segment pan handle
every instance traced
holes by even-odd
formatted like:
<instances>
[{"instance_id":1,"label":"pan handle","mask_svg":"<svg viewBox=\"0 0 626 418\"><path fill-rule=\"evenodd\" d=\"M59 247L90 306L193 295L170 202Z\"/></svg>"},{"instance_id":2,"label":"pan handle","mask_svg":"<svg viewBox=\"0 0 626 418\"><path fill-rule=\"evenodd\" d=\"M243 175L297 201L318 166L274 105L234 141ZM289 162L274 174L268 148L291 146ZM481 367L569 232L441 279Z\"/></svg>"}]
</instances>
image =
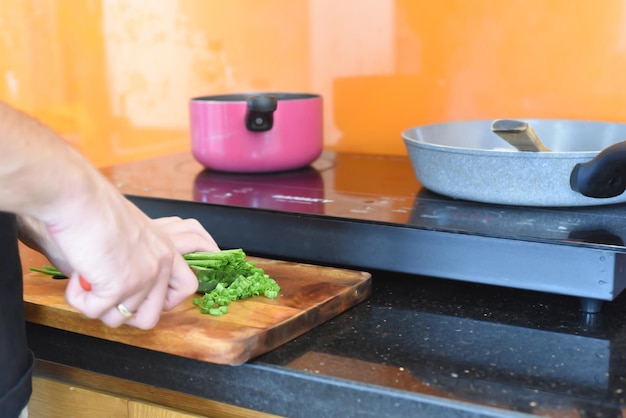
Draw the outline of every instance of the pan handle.
<instances>
[{"instance_id":1,"label":"pan handle","mask_svg":"<svg viewBox=\"0 0 626 418\"><path fill-rule=\"evenodd\" d=\"M570 185L571 189L586 196L596 198L606 198L618 196L626 190L626 140L610 146L605 149L594 158L586 163L579 163L573 169L570 176Z\"/></svg>"}]
</instances>

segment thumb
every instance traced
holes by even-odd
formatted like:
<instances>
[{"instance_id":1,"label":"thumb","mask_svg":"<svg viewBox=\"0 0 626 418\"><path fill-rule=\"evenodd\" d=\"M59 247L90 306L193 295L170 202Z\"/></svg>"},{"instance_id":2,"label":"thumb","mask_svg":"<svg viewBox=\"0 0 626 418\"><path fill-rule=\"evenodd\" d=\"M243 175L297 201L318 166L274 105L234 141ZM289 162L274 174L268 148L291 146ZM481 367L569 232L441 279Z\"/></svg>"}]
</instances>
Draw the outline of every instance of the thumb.
<instances>
[{"instance_id":1,"label":"thumb","mask_svg":"<svg viewBox=\"0 0 626 418\"><path fill-rule=\"evenodd\" d=\"M67 287L66 286L65 297L66 301L74 308L91 318L97 318L99 314L98 308L104 311L105 307L98 307L99 303L94 303L94 295L91 294L91 284L74 271L70 276ZM86 309L91 306L96 309Z\"/></svg>"}]
</instances>

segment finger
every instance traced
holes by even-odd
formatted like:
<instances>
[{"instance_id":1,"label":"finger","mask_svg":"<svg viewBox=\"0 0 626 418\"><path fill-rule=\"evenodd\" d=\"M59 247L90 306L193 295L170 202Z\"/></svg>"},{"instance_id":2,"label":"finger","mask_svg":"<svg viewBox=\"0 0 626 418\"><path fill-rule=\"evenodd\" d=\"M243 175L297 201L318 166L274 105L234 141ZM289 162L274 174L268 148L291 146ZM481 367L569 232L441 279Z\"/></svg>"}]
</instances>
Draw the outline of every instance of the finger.
<instances>
[{"instance_id":1,"label":"finger","mask_svg":"<svg viewBox=\"0 0 626 418\"><path fill-rule=\"evenodd\" d=\"M114 307L112 307L106 312L98 318L102 322L109 327L114 328L118 327L126 323L129 319L121 313L117 307L119 304ZM131 312L130 308L126 308Z\"/></svg>"},{"instance_id":2,"label":"finger","mask_svg":"<svg viewBox=\"0 0 626 418\"><path fill-rule=\"evenodd\" d=\"M170 217L166 217L154 218L153 220L155 224L162 226L180 221L182 220L182 218L178 216L168 216Z\"/></svg>"},{"instance_id":3,"label":"finger","mask_svg":"<svg viewBox=\"0 0 626 418\"><path fill-rule=\"evenodd\" d=\"M105 299L82 287L80 283L80 275L76 272L71 273L65 293L65 297L68 304L90 318L98 318L110 309L110 303Z\"/></svg>"},{"instance_id":4,"label":"finger","mask_svg":"<svg viewBox=\"0 0 626 418\"><path fill-rule=\"evenodd\" d=\"M65 298L69 305L82 312L82 308L85 304L84 300L86 296L86 290L80 286L79 275L74 272L69 277L65 292ZM95 315L90 317L96 317Z\"/></svg>"},{"instance_id":5,"label":"finger","mask_svg":"<svg viewBox=\"0 0 626 418\"><path fill-rule=\"evenodd\" d=\"M198 247L193 250L198 251L219 251L219 247L213 237L202 226L196 219L187 219L176 224L172 224L167 227L171 230L170 234L181 233L189 235L193 234L197 235L201 240L196 242Z\"/></svg>"},{"instance_id":6,"label":"finger","mask_svg":"<svg viewBox=\"0 0 626 418\"><path fill-rule=\"evenodd\" d=\"M160 228L164 232L171 236L185 237L181 239L177 239L178 247L181 243L185 245L184 249L176 247L178 251L184 253L195 251L219 251L219 247L213 238L203 226L195 219L182 219L178 217L170 217L166 218L159 218L154 221Z\"/></svg>"},{"instance_id":7,"label":"finger","mask_svg":"<svg viewBox=\"0 0 626 418\"><path fill-rule=\"evenodd\" d=\"M125 323L129 323L138 313L141 306L145 301L146 296L142 294L137 294L118 303L115 303L110 306L108 310L97 318L110 327L117 327Z\"/></svg>"},{"instance_id":8,"label":"finger","mask_svg":"<svg viewBox=\"0 0 626 418\"><path fill-rule=\"evenodd\" d=\"M177 233L171 233L169 237L177 252L181 254L186 254L197 251L216 252L220 250L216 243L211 239L210 241L203 237L191 232L181 232Z\"/></svg>"},{"instance_id":9,"label":"finger","mask_svg":"<svg viewBox=\"0 0 626 418\"><path fill-rule=\"evenodd\" d=\"M158 322L163 311L167 289L167 281L163 281L161 280L150 292L143 302L138 307L134 315L130 318L125 318L128 325L131 325L141 329L149 329L154 328Z\"/></svg>"},{"instance_id":10,"label":"finger","mask_svg":"<svg viewBox=\"0 0 626 418\"><path fill-rule=\"evenodd\" d=\"M163 310L170 310L177 306L187 299L188 297L196 292L198 287L198 279L181 256L173 262L172 277L169 281L164 299Z\"/></svg>"},{"instance_id":11,"label":"finger","mask_svg":"<svg viewBox=\"0 0 626 418\"><path fill-rule=\"evenodd\" d=\"M81 282L81 276L74 272L70 276L65 295L68 303L89 318L95 319L99 319L106 324L112 327L116 327L128 320L120 312L117 307L119 303L117 300L119 296L103 296L97 288L86 288ZM140 291L134 295L125 299L123 303L127 307L129 311L134 312L146 297L148 291L140 287ZM88 283L88 280L82 279Z\"/></svg>"}]
</instances>

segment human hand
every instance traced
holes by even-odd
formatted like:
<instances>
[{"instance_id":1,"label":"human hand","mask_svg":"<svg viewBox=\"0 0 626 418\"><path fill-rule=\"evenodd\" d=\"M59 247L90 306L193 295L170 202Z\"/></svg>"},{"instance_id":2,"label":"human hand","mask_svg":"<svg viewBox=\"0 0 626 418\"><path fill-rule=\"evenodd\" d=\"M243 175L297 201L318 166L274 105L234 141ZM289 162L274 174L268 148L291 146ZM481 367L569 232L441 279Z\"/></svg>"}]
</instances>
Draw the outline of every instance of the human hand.
<instances>
[{"instance_id":1,"label":"human hand","mask_svg":"<svg viewBox=\"0 0 626 418\"><path fill-rule=\"evenodd\" d=\"M155 326L163 310L169 310L181 303L197 289L197 279L180 254L195 251L219 251L218 246L208 232L195 220L172 217L151 220L125 199L114 195L107 197L114 202L106 205L109 209L100 213L86 212L81 220L74 217L71 222L48 227L48 251L61 256L51 261L71 276L65 294L69 304L91 318L98 318L110 327L116 327L124 323L146 330ZM117 307L120 303L135 315L129 318L125 317ZM83 277L91 286L90 290L82 289L78 277Z\"/></svg>"},{"instance_id":2,"label":"human hand","mask_svg":"<svg viewBox=\"0 0 626 418\"><path fill-rule=\"evenodd\" d=\"M211 236L196 219L183 219L176 216L153 219L153 223L169 236L176 249L181 255L195 251L220 251L219 247ZM69 277L72 272L72 268L63 256L59 247L52 239L43 223L33 217L23 216L18 216L18 228L20 240L29 247L45 255L51 264Z\"/></svg>"}]
</instances>

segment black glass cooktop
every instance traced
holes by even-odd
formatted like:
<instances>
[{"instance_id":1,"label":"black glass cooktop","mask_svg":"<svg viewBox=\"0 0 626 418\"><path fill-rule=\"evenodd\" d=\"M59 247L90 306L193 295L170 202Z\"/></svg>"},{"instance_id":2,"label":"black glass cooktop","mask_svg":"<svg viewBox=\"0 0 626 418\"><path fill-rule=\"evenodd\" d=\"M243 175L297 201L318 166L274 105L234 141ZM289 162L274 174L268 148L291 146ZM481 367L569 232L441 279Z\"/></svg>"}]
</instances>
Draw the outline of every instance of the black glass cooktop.
<instances>
[{"instance_id":1,"label":"black glass cooktop","mask_svg":"<svg viewBox=\"0 0 626 418\"><path fill-rule=\"evenodd\" d=\"M562 208L541 208L492 205L451 199L426 190L418 182L407 157L326 152L310 166L296 171L264 174L236 174L211 171L198 164L188 152L116 166L103 171L118 187L151 216L188 216L198 218L211 232L222 247L241 247L251 254L367 269L379 269L574 295L593 300L612 300L625 286L622 270L626 255L626 205Z\"/></svg>"},{"instance_id":2,"label":"black glass cooktop","mask_svg":"<svg viewBox=\"0 0 626 418\"><path fill-rule=\"evenodd\" d=\"M308 215L328 216L342 219L438 230L518 239L558 241L615 247L624 247L626 232L626 205L616 205L574 208L535 208L494 205L450 199L424 189L415 178L409 160L404 157L347 154L326 152L310 166L300 170L265 174L238 174L218 172L204 169L187 154L164 157L158 169L151 167L158 159L124 165L104 170L126 194L175 199L184 201Z\"/></svg>"}]
</instances>

